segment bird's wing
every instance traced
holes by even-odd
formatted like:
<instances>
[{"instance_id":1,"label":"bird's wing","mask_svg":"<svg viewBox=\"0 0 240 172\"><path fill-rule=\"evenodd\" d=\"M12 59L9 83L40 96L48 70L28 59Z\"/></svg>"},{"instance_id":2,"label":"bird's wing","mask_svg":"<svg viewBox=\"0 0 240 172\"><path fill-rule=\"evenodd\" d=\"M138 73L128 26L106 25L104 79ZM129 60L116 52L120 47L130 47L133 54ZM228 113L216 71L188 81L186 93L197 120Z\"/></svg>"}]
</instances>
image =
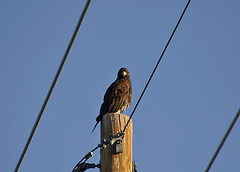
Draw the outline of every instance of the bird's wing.
<instances>
[{"instance_id":1,"label":"bird's wing","mask_svg":"<svg viewBox=\"0 0 240 172\"><path fill-rule=\"evenodd\" d=\"M131 82L128 80L116 80L107 90L104 97L104 101L101 108L100 113L101 114L109 113L113 113L119 111L119 110L122 111L126 109L125 106L127 106L128 107L131 103L131 96L132 92L131 87Z\"/></svg>"}]
</instances>

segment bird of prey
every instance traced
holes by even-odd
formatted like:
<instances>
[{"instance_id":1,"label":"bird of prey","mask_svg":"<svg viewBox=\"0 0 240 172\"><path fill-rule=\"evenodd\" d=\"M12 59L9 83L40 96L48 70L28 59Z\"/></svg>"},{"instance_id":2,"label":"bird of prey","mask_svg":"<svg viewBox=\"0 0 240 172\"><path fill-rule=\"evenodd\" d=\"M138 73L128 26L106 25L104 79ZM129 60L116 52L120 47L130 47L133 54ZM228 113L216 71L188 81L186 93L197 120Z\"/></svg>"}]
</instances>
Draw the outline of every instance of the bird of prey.
<instances>
[{"instance_id":1,"label":"bird of prey","mask_svg":"<svg viewBox=\"0 0 240 172\"><path fill-rule=\"evenodd\" d=\"M100 109L100 113L98 117L97 115L96 122L96 123L92 131L93 132L97 125L102 119L104 114L111 113L116 113L120 114L121 113L131 105L132 95L132 86L130 78L130 74L127 68L122 68L118 71L117 78L109 87L106 92L104 96L104 99Z\"/></svg>"}]
</instances>

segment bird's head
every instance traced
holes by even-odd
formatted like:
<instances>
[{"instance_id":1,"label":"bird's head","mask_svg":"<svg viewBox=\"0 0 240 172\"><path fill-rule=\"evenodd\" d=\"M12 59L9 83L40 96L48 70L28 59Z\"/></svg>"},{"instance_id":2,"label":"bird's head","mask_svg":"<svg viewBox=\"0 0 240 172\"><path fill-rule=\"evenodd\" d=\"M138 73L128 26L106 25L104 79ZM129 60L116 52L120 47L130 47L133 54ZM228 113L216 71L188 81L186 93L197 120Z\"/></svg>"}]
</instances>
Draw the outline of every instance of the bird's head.
<instances>
[{"instance_id":1,"label":"bird's head","mask_svg":"<svg viewBox=\"0 0 240 172\"><path fill-rule=\"evenodd\" d=\"M118 72L118 78L123 78L130 79L130 74L128 69L126 68L121 68Z\"/></svg>"}]
</instances>

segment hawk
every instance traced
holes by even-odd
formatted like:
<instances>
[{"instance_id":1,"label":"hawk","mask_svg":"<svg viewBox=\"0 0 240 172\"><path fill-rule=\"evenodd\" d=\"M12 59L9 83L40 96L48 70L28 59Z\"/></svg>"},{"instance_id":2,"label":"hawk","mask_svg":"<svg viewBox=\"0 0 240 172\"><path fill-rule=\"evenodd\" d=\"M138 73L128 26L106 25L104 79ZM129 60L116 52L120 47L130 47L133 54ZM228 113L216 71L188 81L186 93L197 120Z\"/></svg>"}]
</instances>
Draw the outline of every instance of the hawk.
<instances>
[{"instance_id":1,"label":"hawk","mask_svg":"<svg viewBox=\"0 0 240 172\"><path fill-rule=\"evenodd\" d=\"M104 96L104 99L100 109L100 113L98 117L97 115L96 122L96 123L92 131L93 132L97 125L102 119L104 114L111 113L116 113L120 114L121 113L131 105L132 95L132 85L131 83L129 70L126 68L122 68L118 71L117 78L109 87L106 92Z\"/></svg>"}]
</instances>

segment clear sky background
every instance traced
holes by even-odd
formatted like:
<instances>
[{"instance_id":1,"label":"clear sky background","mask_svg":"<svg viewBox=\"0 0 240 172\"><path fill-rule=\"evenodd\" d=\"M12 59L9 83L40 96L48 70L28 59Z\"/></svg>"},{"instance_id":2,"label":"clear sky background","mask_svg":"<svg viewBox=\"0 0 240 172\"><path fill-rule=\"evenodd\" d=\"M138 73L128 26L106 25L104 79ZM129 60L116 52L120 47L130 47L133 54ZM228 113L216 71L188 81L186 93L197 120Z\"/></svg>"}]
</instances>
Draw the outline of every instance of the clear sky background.
<instances>
[{"instance_id":1,"label":"clear sky background","mask_svg":"<svg viewBox=\"0 0 240 172\"><path fill-rule=\"evenodd\" d=\"M240 20L240 0L192 0L188 9L133 117L133 159L137 163L139 171L144 172L150 171L179 172L201 172L205 170L211 158L240 106ZM32 172L55 171L62 172L71 171L78 161L88 152L100 143L99 125L92 135L91 133L107 87L115 80L119 68L125 67L129 69L133 86L133 97L132 106L123 113L130 115L180 15L188 0L102 0L93 0L89 8L55 88L20 168L19 172ZM82 0L62 1L1 0L0 7L0 75L1 79L0 90L0 172L13 172L61 61L86 1ZM212 167L211 172L240 172L240 121L237 122L224 146ZM88 162L93 163L99 163L99 149ZM98 169L92 169L87 171L98 171Z\"/></svg>"}]
</instances>

